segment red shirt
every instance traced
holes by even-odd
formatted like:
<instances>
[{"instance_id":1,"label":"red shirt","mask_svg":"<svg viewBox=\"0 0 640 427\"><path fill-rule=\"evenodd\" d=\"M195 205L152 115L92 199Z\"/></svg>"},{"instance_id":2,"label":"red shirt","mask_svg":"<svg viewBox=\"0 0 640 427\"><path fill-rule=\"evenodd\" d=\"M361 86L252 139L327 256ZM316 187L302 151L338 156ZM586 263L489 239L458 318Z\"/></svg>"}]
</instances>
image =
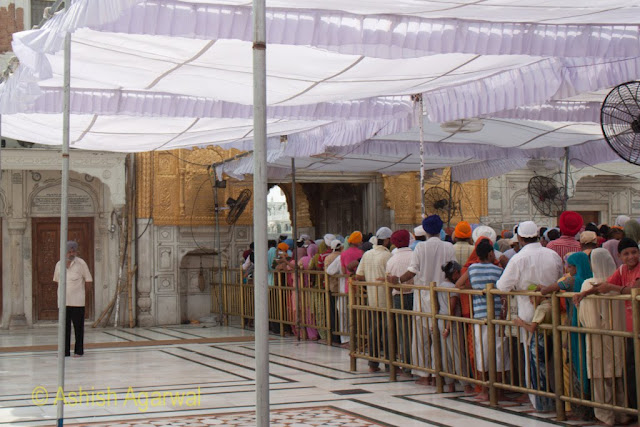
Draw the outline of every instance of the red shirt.
<instances>
[{"instance_id":1,"label":"red shirt","mask_svg":"<svg viewBox=\"0 0 640 427\"><path fill-rule=\"evenodd\" d=\"M564 235L559 238L548 243L546 247L553 250L564 260L565 255L572 252L578 252L582 251L580 243L571 236Z\"/></svg>"},{"instance_id":2,"label":"red shirt","mask_svg":"<svg viewBox=\"0 0 640 427\"><path fill-rule=\"evenodd\" d=\"M630 271L627 265L623 265L617 269L613 275L608 280L608 282L621 287L630 287L634 285L636 279L640 278L640 262ZM632 310L630 301L625 301L626 313L626 321L627 331L632 332L633 330L633 323Z\"/></svg>"}]
</instances>

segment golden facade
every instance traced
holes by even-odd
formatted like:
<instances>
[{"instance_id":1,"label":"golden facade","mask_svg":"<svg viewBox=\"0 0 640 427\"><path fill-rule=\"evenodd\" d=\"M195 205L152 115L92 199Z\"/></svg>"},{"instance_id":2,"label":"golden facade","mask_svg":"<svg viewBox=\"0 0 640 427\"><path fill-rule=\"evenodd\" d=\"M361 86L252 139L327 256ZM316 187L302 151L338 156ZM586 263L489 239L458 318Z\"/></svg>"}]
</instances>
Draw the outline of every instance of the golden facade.
<instances>
[{"instance_id":1,"label":"golden facade","mask_svg":"<svg viewBox=\"0 0 640 427\"><path fill-rule=\"evenodd\" d=\"M418 224L422 221L421 212L420 173L410 172L398 175L384 176L385 197L388 208L394 210L396 224ZM488 184L487 179L465 182L464 184L453 183L452 190L452 201L459 207L451 218L451 225L463 220L473 223L480 223L480 217L488 215ZM425 179L425 192L434 187L439 187L450 192L450 169L446 168L440 175L431 175ZM428 207L425 214L430 215ZM443 218L446 224L448 218Z\"/></svg>"},{"instance_id":2,"label":"golden facade","mask_svg":"<svg viewBox=\"0 0 640 427\"><path fill-rule=\"evenodd\" d=\"M208 166L215 162L230 158L238 154L238 150L225 150L215 146L200 149L153 152L136 154L137 168L137 214L139 218L153 218L155 225L194 226L214 225L213 176ZM421 220L421 198L419 186L419 174L413 172L384 177L386 207L395 211L395 224L418 224ZM459 202L460 209L450 218L453 224L463 219L470 222L480 222L480 217L487 215L487 179L454 185L454 201ZM297 222L300 229L313 227L309 202L301 184L296 184ZM228 179L227 188L219 189L219 204L224 207L229 197L236 198L243 189L252 189L253 185L251 179L240 181ZM438 186L449 192L449 168L439 175L430 175L425 182L425 190ZM247 207L236 224L252 225L253 201ZM291 212L291 184L279 184L285 194ZM221 216L222 225L226 214L224 210Z\"/></svg>"},{"instance_id":3,"label":"golden facade","mask_svg":"<svg viewBox=\"0 0 640 427\"><path fill-rule=\"evenodd\" d=\"M214 224L214 180L213 171L208 168L211 164L238 155L238 150L225 150L215 146L205 148L189 150L187 149L136 154L138 191L137 192L137 214L139 218L153 218L155 225L202 226ZM253 185L251 180L238 181L227 180L227 188L218 188L218 202L220 206L226 206L226 201L229 197L236 198L243 189L252 189ZM241 225L252 225L252 200L235 224ZM226 211L221 211L221 223L225 224Z\"/></svg>"}]
</instances>

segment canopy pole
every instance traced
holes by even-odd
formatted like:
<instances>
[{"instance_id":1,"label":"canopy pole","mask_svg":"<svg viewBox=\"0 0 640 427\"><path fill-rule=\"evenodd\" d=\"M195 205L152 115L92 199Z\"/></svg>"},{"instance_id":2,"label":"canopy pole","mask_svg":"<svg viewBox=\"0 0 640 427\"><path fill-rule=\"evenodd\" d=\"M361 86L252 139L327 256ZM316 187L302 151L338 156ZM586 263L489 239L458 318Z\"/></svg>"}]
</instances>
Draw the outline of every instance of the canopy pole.
<instances>
[{"instance_id":1,"label":"canopy pole","mask_svg":"<svg viewBox=\"0 0 640 427\"><path fill-rule=\"evenodd\" d=\"M425 206L425 193L424 189L425 181L425 170L424 147L424 135L423 112L423 99L422 94L417 94L413 96L417 109L417 118L419 126L420 136L420 181L421 203L421 214L423 219L426 215Z\"/></svg>"},{"instance_id":2,"label":"canopy pole","mask_svg":"<svg viewBox=\"0 0 640 427\"><path fill-rule=\"evenodd\" d=\"M69 168L70 112L70 76L71 54L71 33L66 31L64 43L63 113L62 175L61 186L60 242L60 264L58 288L58 338L57 377L58 391L64 391L65 361L65 335L66 313L66 288L67 270L66 266L68 230L68 202ZM57 399L57 427L64 426L64 399ZM68 2L65 2L65 11L68 7Z\"/></svg>"},{"instance_id":3,"label":"canopy pole","mask_svg":"<svg viewBox=\"0 0 640 427\"><path fill-rule=\"evenodd\" d=\"M266 116L266 27L265 0L253 0L253 77L254 81L253 96L254 164L254 236L255 258L254 281L255 315L256 393L256 426L261 427L269 426L269 369L268 316L267 247L267 187Z\"/></svg>"},{"instance_id":4,"label":"canopy pole","mask_svg":"<svg viewBox=\"0 0 640 427\"><path fill-rule=\"evenodd\" d=\"M568 194L569 172L569 147L565 147L565 165L564 189L565 193L564 196L563 207L563 211L567 211L568 199Z\"/></svg>"},{"instance_id":5,"label":"canopy pole","mask_svg":"<svg viewBox=\"0 0 640 427\"><path fill-rule=\"evenodd\" d=\"M297 246L298 235L297 234L297 218L296 195L296 177L295 158L291 157L292 181L292 230L293 228L292 235L294 243L294 248L292 248L295 263L294 270L294 284L296 295L296 329L298 342L300 339L301 334L300 331L300 299L299 278L299 274Z\"/></svg>"},{"instance_id":6,"label":"canopy pole","mask_svg":"<svg viewBox=\"0 0 640 427\"><path fill-rule=\"evenodd\" d=\"M217 266L218 296L218 325L222 327L224 323L223 302L223 283L222 264L221 241L219 214L220 208L219 203L218 182L218 178L215 166L212 169L214 177L214 204L215 222L216 244Z\"/></svg>"}]
</instances>

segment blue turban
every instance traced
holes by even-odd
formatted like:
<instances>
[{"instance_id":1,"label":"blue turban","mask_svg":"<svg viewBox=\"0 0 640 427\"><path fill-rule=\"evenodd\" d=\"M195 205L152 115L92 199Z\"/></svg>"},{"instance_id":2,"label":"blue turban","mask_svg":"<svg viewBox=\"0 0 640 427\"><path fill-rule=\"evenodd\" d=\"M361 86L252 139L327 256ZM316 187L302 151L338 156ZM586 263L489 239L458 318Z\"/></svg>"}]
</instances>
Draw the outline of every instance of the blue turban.
<instances>
[{"instance_id":1,"label":"blue turban","mask_svg":"<svg viewBox=\"0 0 640 427\"><path fill-rule=\"evenodd\" d=\"M426 233L430 235L439 235L440 231L441 231L443 226L443 222L441 218L437 215L431 215L425 218L424 218L422 222L422 226Z\"/></svg>"}]
</instances>

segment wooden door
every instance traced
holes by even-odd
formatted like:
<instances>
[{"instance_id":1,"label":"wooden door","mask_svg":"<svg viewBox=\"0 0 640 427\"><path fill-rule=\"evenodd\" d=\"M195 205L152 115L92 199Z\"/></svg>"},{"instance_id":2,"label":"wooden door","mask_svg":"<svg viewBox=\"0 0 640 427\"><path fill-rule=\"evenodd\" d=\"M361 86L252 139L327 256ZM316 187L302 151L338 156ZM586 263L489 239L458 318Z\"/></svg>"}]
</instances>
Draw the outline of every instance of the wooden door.
<instances>
[{"instance_id":1,"label":"wooden door","mask_svg":"<svg viewBox=\"0 0 640 427\"><path fill-rule=\"evenodd\" d=\"M56 264L60 258L60 218L32 218L32 225L33 295L34 321L58 320L57 295L57 284L52 280ZM69 225L68 240L75 240L78 244L78 256L85 260L93 277L94 273L94 218L69 218ZM94 283L89 283L86 288L85 319L92 319L94 308Z\"/></svg>"},{"instance_id":2,"label":"wooden door","mask_svg":"<svg viewBox=\"0 0 640 427\"><path fill-rule=\"evenodd\" d=\"M582 217L585 225L592 222L596 224L597 226L600 222L599 219L600 215L600 211L578 211L578 212Z\"/></svg>"}]
</instances>

